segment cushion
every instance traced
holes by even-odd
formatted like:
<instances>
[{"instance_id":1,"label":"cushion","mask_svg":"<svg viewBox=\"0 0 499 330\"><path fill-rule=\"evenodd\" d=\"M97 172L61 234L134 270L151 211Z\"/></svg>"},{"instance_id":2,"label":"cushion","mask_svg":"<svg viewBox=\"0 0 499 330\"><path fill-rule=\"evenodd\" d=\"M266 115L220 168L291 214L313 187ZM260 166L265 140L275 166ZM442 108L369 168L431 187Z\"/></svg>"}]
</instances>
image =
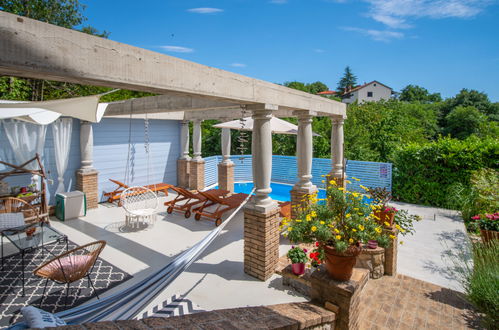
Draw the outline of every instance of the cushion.
<instances>
[{"instance_id":1,"label":"cushion","mask_svg":"<svg viewBox=\"0 0 499 330\"><path fill-rule=\"evenodd\" d=\"M22 212L18 212L20 213L0 213L0 231L1 231L18 227L23 226L25 225L24 216Z\"/></svg>"},{"instance_id":2,"label":"cushion","mask_svg":"<svg viewBox=\"0 0 499 330\"><path fill-rule=\"evenodd\" d=\"M24 320L30 328L42 328L62 326L67 324L63 320L53 314L31 306L21 308L21 312L24 318Z\"/></svg>"},{"instance_id":3,"label":"cushion","mask_svg":"<svg viewBox=\"0 0 499 330\"><path fill-rule=\"evenodd\" d=\"M89 255L74 255L61 258L50 263L44 267L40 271L44 273L44 275L52 279L62 282L71 282L79 279L86 274L86 270L88 263L92 261L93 256ZM83 274L80 272L85 271Z\"/></svg>"}]
</instances>

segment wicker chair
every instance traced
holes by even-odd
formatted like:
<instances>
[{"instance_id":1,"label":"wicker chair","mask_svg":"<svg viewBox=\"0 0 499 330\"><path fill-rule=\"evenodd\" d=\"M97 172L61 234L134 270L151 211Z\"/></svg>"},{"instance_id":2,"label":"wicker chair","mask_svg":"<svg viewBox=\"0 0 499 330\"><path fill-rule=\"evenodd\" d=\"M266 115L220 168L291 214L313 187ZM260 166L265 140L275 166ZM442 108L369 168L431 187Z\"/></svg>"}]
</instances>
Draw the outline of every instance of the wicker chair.
<instances>
[{"instance_id":1,"label":"wicker chair","mask_svg":"<svg viewBox=\"0 0 499 330\"><path fill-rule=\"evenodd\" d=\"M155 224L158 205L158 197L153 191L145 187L129 187L121 193L120 201L122 206L126 212L126 219L125 221L127 226L134 226L139 227L141 223Z\"/></svg>"},{"instance_id":2,"label":"wicker chair","mask_svg":"<svg viewBox=\"0 0 499 330\"><path fill-rule=\"evenodd\" d=\"M87 276L89 288L91 286L97 297L99 297L91 280L90 275L96 261L106 244L106 242L101 240L87 244L66 252L45 263L33 271L34 275L46 279L46 281L40 304L41 307L44 299L48 281L51 280L59 284L66 284L66 290L65 305L66 305L70 287L70 284Z\"/></svg>"},{"instance_id":3,"label":"wicker chair","mask_svg":"<svg viewBox=\"0 0 499 330\"><path fill-rule=\"evenodd\" d=\"M9 197L0 198L0 213L23 213L26 226L18 229L21 231L25 231L29 226L33 226L39 223L43 220L39 215L39 210L28 202L24 200L19 198Z\"/></svg>"}]
</instances>

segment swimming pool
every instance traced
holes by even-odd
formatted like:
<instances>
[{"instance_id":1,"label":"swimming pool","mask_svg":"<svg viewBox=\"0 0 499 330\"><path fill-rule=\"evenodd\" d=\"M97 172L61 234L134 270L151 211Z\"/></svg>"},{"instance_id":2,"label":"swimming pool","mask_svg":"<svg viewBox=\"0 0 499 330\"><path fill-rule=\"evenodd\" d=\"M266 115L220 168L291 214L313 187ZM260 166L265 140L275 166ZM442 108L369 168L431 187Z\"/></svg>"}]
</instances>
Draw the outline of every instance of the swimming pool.
<instances>
[{"instance_id":1,"label":"swimming pool","mask_svg":"<svg viewBox=\"0 0 499 330\"><path fill-rule=\"evenodd\" d=\"M271 182L271 187L272 191L269 196L274 200L281 201L289 201L291 200L290 196L290 192L294 186L287 184ZM252 192L253 186L253 182L239 182L234 184L234 193L244 193L248 194ZM326 197L326 191L323 189L319 189L318 198L322 199ZM365 195L362 200L367 204L371 204L372 200ZM215 189L219 188L216 185Z\"/></svg>"}]
</instances>

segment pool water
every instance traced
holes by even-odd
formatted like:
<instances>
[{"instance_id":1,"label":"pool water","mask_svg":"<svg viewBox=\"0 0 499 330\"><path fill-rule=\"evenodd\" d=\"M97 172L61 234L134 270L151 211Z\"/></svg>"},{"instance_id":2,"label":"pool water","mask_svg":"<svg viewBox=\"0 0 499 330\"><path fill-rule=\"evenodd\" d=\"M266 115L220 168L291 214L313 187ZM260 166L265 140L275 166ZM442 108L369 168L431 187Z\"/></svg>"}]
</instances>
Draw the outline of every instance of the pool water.
<instances>
[{"instance_id":1,"label":"pool water","mask_svg":"<svg viewBox=\"0 0 499 330\"><path fill-rule=\"evenodd\" d=\"M272 191L269 196L274 200L281 201L290 201L290 192L294 186L280 183L271 182L271 187ZM243 193L250 194L254 187L253 182L241 182L237 183L234 183L234 189L235 193ZM318 196L319 199L324 199L326 196L326 191L323 189L319 189ZM365 196L364 195L363 199L366 204L371 204L372 200ZM218 189L218 186L216 186L215 189Z\"/></svg>"}]
</instances>

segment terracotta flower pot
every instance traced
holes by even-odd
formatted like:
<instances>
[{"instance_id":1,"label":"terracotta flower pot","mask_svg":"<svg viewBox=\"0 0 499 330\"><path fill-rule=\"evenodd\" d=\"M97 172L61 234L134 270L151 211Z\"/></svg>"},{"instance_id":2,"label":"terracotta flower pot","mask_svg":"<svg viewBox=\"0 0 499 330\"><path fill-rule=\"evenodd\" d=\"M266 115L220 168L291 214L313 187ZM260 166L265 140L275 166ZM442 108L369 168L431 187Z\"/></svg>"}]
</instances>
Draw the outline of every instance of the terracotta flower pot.
<instances>
[{"instance_id":1,"label":"terracotta flower pot","mask_svg":"<svg viewBox=\"0 0 499 330\"><path fill-rule=\"evenodd\" d=\"M292 270L295 275L301 275L305 273L305 263L293 263L292 266Z\"/></svg>"},{"instance_id":2,"label":"terracotta flower pot","mask_svg":"<svg viewBox=\"0 0 499 330\"><path fill-rule=\"evenodd\" d=\"M328 272L331 277L336 280L341 281L346 281L350 279L352 275L353 271L353 267L355 266L357 257L361 251L361 246L353 245L349 246L347 250L343 252L337 252L335 248L330 246L324 246L326 260L325 265Z\"/></svg>"},{"instance_id":3,"label":"terracotta flower pot","mask_svg":"<svg viewBox=\"0 0 499 330\"><path fill-rule=\"evenodd\" d=\"M367 246L370 249L376 249L378 246L378 242L375 240L369 240Z\"/></svg>"},{"instance_id":4,"label":"terracotta flower pot","mask_svg":"<svg viewBox=\"0 0 499 330\"><path fill-rule=\"evenodd\" d=\"M391 225L389 226L393 225L395 213L393 212L379 211L377 211L373 214L379 218L379 220L377 220L380 224L384 224L384 222L387 222Z\"/></svg>"},{"instance_id":5,"label":"terracotta flower pot","mask_svg":"<svg viewBox=\"0 0 499 330\"><path fill-rule=\"evenodd\" d=\"M499 232L490 230L486 230L480 229L481 237L483 242L486 243L494 239L499 239Z\"/></svg>"}]
</instances>

